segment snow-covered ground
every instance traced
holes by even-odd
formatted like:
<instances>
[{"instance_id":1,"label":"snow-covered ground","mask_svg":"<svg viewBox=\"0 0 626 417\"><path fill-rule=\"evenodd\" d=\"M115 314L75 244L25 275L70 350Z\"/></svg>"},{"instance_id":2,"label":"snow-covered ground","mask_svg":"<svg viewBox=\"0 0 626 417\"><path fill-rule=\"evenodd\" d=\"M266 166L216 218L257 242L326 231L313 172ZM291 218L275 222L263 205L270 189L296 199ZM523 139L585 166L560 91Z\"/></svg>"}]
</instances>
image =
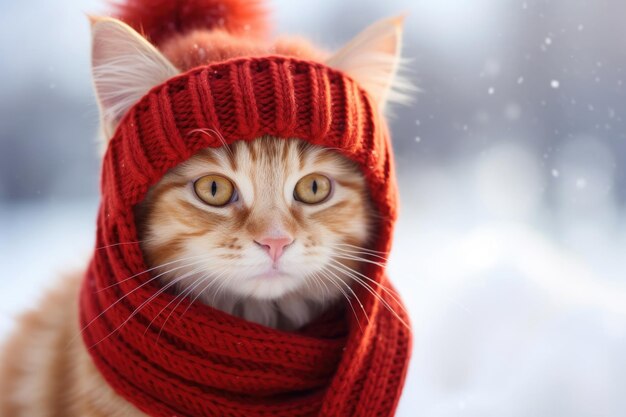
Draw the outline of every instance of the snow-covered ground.
<instances>
[{"instance_id":1,"label":"snow-covered ground","mask_svg":"<svg viewBox=\"0 0 626 417\"><path fill-rule=\"evenodd\" d=\"M614 201L610 163L592 162L602 151L588 152L594 141L583 139L564 151L557 176L541 157L516 144L499 144L474 159L446 166L432 166L402 171L401 184L405 202L390 265L391 272L409 306L415 331L415 346L408 380L400 408L399 416L530 416L561 417L624 416L626 408L626 286L623 272L626 237L625 217Z\"/></svg>"},{"instance_id":2,"label":"snow-covered ground","mask_svg":"<svg viewBox=\"0 0 626 417\"><path fill-rule=\"evenodd\" d=\"M537 172L527 168L522 176L507 176L529 160L523 148L507 147L492 150L477 160L455 166L429 167L403 171L401 186L405 200L389 269L411 312L415 335L412 363L398 416L622 416L626 405L626 286L620 276L621 256L625 247L623 217L615 212L610 225L605 224L610 207L603 203L604 216L593 218L575 218L563 208L548 209L531 190L541 187ZM0 281L0 336L11 328L13 315L33 303L44 289L50 287L61 272L84 265L92 247L97 201L79 201L48 204L23 204L0 207L0 252L3 275ZM586 192L574 186L573 192Z\"/></svg>"}]
</instances>

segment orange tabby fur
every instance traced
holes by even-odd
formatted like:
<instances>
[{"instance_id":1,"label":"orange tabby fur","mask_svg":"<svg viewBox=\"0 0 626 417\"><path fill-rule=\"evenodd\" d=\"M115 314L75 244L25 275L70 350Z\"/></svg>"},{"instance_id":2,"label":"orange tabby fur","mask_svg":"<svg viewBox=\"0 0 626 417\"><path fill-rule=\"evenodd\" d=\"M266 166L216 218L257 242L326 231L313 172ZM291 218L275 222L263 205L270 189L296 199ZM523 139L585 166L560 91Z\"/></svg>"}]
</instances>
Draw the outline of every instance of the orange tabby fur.
<instances>
[{"instance_id":1,"label":"orange tabby fur","mask_svg":"<svg viewBox=\"0 0 626 417\"><path fill-rule=\"evenodd\" d=\"M5 417L142 417L146 416L120 397L107 385L94 365L78 333L78 291L82 273L77 273L63 279L55 290L47 294L40 305L20 318L16 331L4 347L0 360L0 416Z\"/></svg>"}]
</instances>

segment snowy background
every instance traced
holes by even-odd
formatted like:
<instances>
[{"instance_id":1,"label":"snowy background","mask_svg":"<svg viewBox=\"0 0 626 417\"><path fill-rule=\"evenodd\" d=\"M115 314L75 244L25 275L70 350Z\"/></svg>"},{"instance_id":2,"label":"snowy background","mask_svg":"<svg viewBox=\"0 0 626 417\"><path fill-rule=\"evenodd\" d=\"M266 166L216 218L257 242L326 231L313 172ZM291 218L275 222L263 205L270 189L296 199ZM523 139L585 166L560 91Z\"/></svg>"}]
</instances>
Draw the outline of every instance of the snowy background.
<instances>
[{"instance_id":1,"label":"snowy background","mask_svg":"<svg viewBox=\"0 0 626 417\"><path fill-rule=\"evenodd\" d=\"M622 271L626 249L626 75L626 2L618 0L566 0L538 1L472 0L301 1L273 0L278 32L303 34L331 48L338 46L379 17L407 13L405 54L409 59L410 75L423 90L411 107L397 108L392 121L403 204L394 253L390 264L391 274L407 301L415 329L415 350L398 416L626 416L626 279ZM56 0L0 1L0 266L0 339L11 329L14 315L31 304L64 271L83 267L92 246L98 189L98 162L95 140L97 112L90 86L88 24L83 12L104 11L103 1Z\"/></svg>"}]
</instances>

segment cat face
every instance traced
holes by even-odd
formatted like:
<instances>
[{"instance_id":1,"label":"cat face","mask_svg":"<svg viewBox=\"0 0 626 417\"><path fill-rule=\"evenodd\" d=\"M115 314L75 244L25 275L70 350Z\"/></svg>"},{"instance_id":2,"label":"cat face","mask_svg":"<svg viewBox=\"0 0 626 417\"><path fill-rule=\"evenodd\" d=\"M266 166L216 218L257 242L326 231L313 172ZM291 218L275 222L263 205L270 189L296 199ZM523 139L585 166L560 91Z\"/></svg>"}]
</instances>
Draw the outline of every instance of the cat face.
<instances>
[{"instance_id":1,"label":"cat face","mask_svg":"<svg viewBox=\"0 0 626 417\"><path fill-rule=\"evenodd\" d=\"M158 269L164 282L172 284L175 279L180 290L201 299L220 298L273 300L293 294L305 294L312 300L333 299L345 291L345 267L356 267L349 258L334 256L346 245L363 246L367 241L371 215L364 180L356 164L332 151L294 139L289 140L266 137L249 142L238 141L228 147L204 150L166 174L151 190L138 211L140 236L147 263L152 267L164 266Z\"/></svg>"}]
</instances>

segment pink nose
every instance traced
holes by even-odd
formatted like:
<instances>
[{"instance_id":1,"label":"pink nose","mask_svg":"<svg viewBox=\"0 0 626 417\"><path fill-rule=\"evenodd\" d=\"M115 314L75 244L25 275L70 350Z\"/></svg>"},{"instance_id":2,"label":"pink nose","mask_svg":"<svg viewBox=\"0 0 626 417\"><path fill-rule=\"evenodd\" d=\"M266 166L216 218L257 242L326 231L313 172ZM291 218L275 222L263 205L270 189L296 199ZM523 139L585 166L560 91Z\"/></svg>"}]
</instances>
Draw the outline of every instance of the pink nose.
<instances>
[{"instance_id":1,"label":"pink nose","mask_svg":"<svg viewBox=\"0 0 626 417\"><path fill-rule=\"evenodd\" d=\"M275 263L280 257L284 251L285 247L289 245L293 242L293 238L286 236L281 237L264 237L254 241L264 249L267 250L268 254Z\"/></svg>"}]
</instances>

